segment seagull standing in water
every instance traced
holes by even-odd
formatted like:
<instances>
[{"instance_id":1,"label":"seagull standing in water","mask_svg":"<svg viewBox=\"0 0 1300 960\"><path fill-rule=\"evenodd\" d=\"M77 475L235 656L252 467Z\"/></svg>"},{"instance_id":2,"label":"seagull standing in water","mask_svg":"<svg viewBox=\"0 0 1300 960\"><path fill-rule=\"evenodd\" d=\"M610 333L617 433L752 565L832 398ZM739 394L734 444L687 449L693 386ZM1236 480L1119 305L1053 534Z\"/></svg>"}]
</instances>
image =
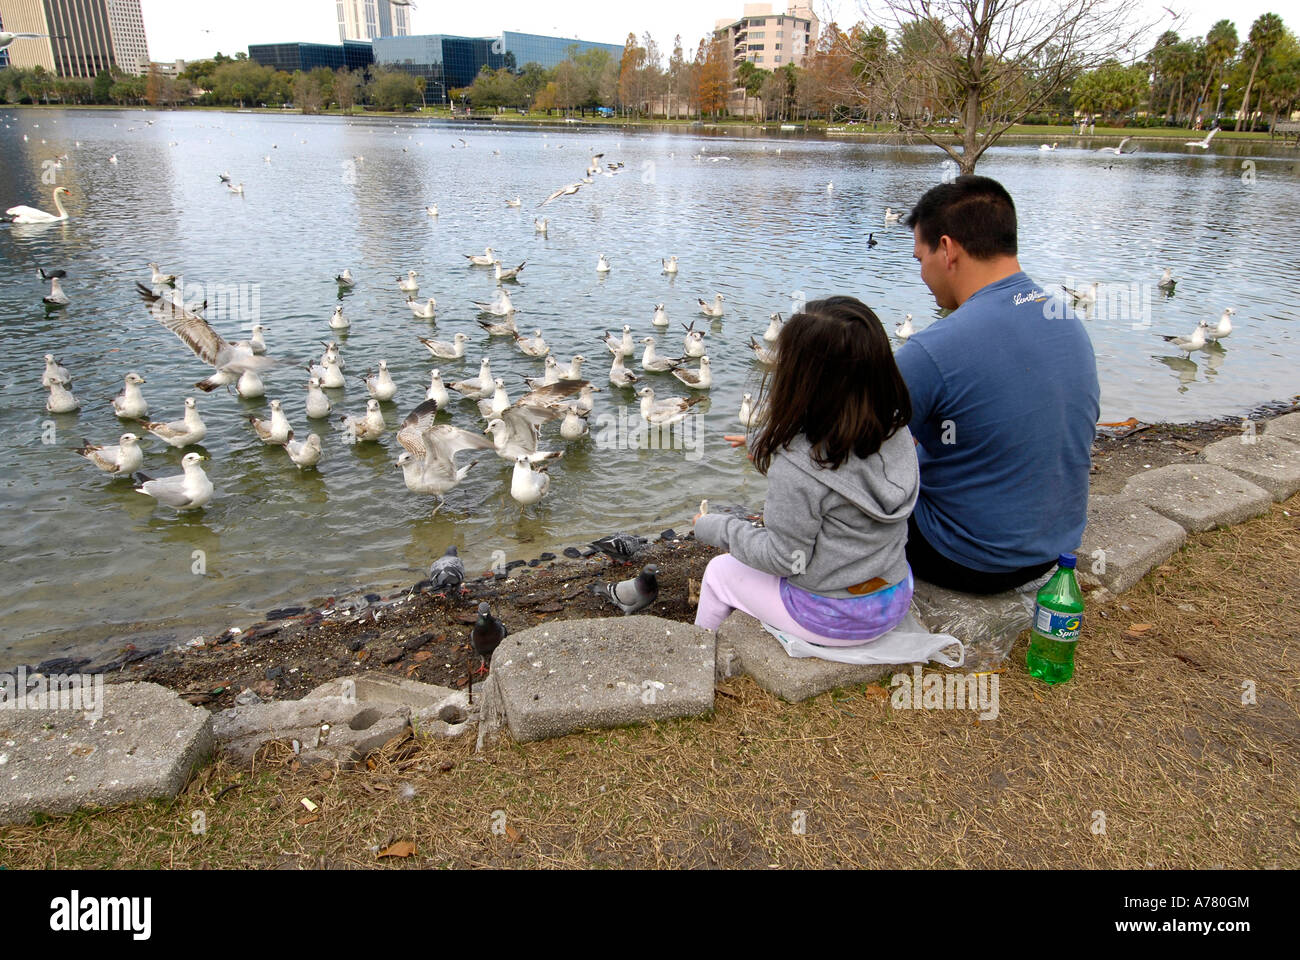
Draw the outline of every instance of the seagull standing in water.
<instances>
[{"instance_id":1,"label":"seagull standing in water","mask_svg":"<svg viewBox=\"0 0 1300 960\"><path fill-rule=\"evenodd\" d=\"M191 451L182 458L183 474L157 479L138 472L134 475L137 485L136 490L180 511L200 509L209 503L214 493L213 485L201 467L199 462L210 458Z\"/></svg>"},{"instance_id":2,"label":"seagull standing in water","mask_svg":"<svg viewBox=\"0 0 1300 960\"><path fill-rule=\"evenodd\" d=\"M290 458L300 470L315 466L321 458L322 450L320 437L314 432L309 434L306 440L298 441L294 439L294 432L290 430L288 436L288 440L284 447Z\"/></svg>"},{"instance_id":3,"label":"seagull standing in water","mask_svg":"<svg viewBox=\"0 0 1300 960\"><path fill-rule=\"evenodd\" d=\"M395 464L402 470L407 488L413 492L437 496L439 501L434 513L441 507L443 497L457 486L478 461L473 461L457 469L454 459L456 453L465 450L491 450L492 442L482 435L434 421L439 407L434 400L426 400L408 414L397 434L398 441L405 451Z\"/></svg>"},{"instance_id":4,"label":"seagull standing in water","mask_svg":"<svg viewBox=\"0 0 1300 960\"><path fill-rule=\"evenodd\" d=\"M545 472L547 468L545 464L534 470L527 455L521 455L515 458L510 493L513 499L526 506L538 503L549 490L550 475Z\"/></svg>"},{"instance_id":5,"label":"seagull standing in water","mask_svg":"<svg viewBox=\"0 0 1300 960\"><path fill-rule=\"evenodd\" d=\"M1226 308L1221 315L1217 322L1213 324L1205 323L1205 334L1208 340L1217 341L1226 338L1232 333L1232 325L1231 318L1237 312L1232 308Z\"/></svg>"},{"instance_id":6,"label":"seagull standing in water","mask_svg":"<svg viewBox=\"0 0 1300 960\"><path fill-rule=\"evenodd\" d=\"M1190 357L1191 352L1205 348L1207 341L1207 326L1203 320L1189 336L1165 335L1158 335L1162 339L1178 348Z\"/></svg>"}]
</instances>

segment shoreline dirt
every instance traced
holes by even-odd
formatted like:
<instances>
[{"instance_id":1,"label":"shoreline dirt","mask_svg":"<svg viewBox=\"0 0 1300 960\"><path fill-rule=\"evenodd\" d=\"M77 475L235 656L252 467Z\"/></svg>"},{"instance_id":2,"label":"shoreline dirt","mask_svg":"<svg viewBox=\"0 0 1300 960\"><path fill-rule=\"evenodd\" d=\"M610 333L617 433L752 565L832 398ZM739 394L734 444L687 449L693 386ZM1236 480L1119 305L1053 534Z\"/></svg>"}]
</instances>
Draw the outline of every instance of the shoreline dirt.
<instances>
[{"instance_id":1,"label":"shoreline dirt","mask_svg":"<svg viewBox=\"0 0 1300 960\"><path fill-rule=\"evenodd\" d=\"M646 613L687 622L694 621L695 601L688 581L698 582L716 549L695 541L692 534L668 534L645 549L634 564L616 564L587 547L581 557L570 547L563 558L546 552L536 559L511 561L505 574L469 570L463 592L446 597L407 585L348 598L326 597L302 606L269 611L266 619L184 647L150 651L126 647L101 664L58 658L28 668L44 672L103 671L109 681L153 681L176 691L192 703L216 710L228 708L246 687L264 699L296 699L335 677L376 670L428 683L465 688L468 674L480 664L467 643L477 604L484 599L515 634L547 620L616 616L618 609L591 593L590 586L598 580L629 578L643 563L656 562L661 570L659 599ZM1131 475L1173 463L1200 463L1205 444L1242 433L1241 418L1182 424L1130 424L1101 427L1093 448L1092 493L1117 494ZM1300 397L1263 406L1246 418L1254 422L1300 409Z\"/></svg>"}]
</instances>

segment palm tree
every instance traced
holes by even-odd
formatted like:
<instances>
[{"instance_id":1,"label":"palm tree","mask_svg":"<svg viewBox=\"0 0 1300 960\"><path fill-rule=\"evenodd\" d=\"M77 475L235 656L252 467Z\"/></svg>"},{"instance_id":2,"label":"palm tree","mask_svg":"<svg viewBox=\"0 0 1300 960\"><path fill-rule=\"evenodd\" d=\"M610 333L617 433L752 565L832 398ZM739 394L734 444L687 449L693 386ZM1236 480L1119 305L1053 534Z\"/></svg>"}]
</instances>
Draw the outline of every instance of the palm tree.
<instances>
[{"instance_id":1,"label":"palm tree","mask_svg":"<svg viewBox=\"0 0 1300 960\"><path fill-rule=\"evenodd\" d=\"M1280 16L1272 13L1266 13L1257 18L1252 25L1249 34L1249 45L1256 53L1243 99L1242 111L1238 118L1235 130L1240 131L1247 118L1251 113L1250 105L1252 88L1258 68L1263 57L1267 53L1278 43L1284 31L1284 27Z\"/></svg>"},{"instance_id":2,"label":"palm tree","mask_svg":"<svg viewBox=\"0 0 1300 960\"><path fill-rule=\"evenodd\" d=\"M1205 55L1208 68L1208 72L1200 99L1201 104L1208 103L1207 97L1212 86L1217 83L1226 64L1236 53L1239 43L1235 23L1226 19L1221 19L1212 26L1206 36L1205 47Z\"/></svg>"}]
</instances>

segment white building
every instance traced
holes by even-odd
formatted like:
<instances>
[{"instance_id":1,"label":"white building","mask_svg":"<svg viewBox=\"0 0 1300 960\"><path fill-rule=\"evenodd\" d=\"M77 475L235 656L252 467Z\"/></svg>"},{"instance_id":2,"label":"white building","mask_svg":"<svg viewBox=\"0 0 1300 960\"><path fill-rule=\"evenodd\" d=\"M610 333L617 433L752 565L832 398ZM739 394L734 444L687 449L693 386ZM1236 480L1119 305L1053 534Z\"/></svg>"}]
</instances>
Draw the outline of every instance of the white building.
<instances>
[{"instance_id":1,"label":"white building","mask_svg":"<svg viewBox=\"0 0 1300 960\"><path fill-rule=\"evenodd\" d=\"M340 42L348 40L371 40L384 37L405 36L409 35L409 6L392 4L389 0L336 0Z\"/></svg>"}]
</instances>

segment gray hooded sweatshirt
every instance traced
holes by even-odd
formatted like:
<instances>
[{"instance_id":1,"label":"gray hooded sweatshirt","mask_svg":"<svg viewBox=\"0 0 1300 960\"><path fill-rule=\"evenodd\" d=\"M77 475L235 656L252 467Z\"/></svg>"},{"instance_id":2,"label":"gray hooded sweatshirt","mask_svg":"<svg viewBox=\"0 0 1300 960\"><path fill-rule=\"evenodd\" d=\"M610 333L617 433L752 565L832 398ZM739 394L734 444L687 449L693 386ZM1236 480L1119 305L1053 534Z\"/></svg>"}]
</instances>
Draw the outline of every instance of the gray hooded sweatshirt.
<instances>
[{"instance_id":1,"label":"gray hooded sweatshirt","mask_svg":"<svg viewBox=\"0 0 1300 960\"><path fill-rule=\"evenodd\" d=\"M694 525L697 539L727 550L748 567L788 578L790 584L815 594L833 597L853 597L846 588L880 577L892 585L905 579L908 572L905 554L907 520L917 499L920 486L918 462L911 433L905 426L885 441L878 452L865 459L852 456L836 470L819 467L813 460L807 438L801 435L773 456L768 472L769 485L764 510L764 527L734 516L709 513Z\"/></svg>"}]
</instances>

